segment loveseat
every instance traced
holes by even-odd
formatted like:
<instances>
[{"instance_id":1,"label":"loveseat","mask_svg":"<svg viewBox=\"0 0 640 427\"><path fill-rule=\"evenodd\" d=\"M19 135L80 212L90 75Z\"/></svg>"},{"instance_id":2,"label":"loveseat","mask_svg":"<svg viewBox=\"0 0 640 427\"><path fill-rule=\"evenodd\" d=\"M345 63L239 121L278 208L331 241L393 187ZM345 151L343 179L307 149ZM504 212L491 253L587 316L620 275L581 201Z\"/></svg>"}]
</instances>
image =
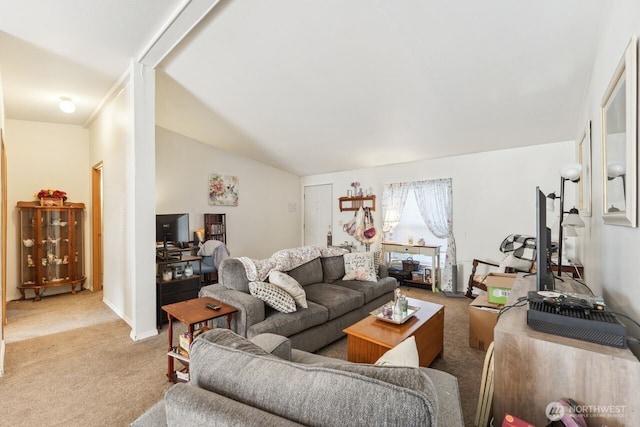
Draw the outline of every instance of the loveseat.
<instances>
[{"instance_id":1,"label":"loveseat","mask_svg":"<svg viewBox=\"0 0 640 427\"><path fill-rule=\"evenodd\" d=\"M232 319L232 330L241 336L250 338L263 333L272 333L290 338L293 348L314 352L344 336L343 330L365 317L372 311L393 299L393 293L398 284L395 278L389 277L385 265L377 265L372 253L340 254L336 255L323 249L306 247L279 251L268 260L255 261L255 265L248 266L248 259L230 258L221 262L218 274L218 283L201 288L200 296L208 296L238 308ZM278 311L250 293L250 283L257 283L248 278L248 273L268 269L281 271L299 283L304 291L307 308L298 307L296 311L288 313ZM370 256L374 277L357 277L358 280L346 280L345 256L348 260L365 257ZM298 265L287 272L282 269L291 265ZM299 260L292 264L290 259Z\"/></svg>"},{"instance_id":2,"label":"loveseat","mask_svg":"<svg viewBox=\"0 0 640 427\"><path fill-rule=\"evenodd\" d=\"M198 337L191 346L190 382L175 385L166 392L165 397L139 417L131 426L138 427L226 425L231 426L261 425L266 426L308 425L315 426L372 426L383 425L406 426L463 426L457 379L447 373L427 368L355 364L292 349L287 338L271 334L258 335L251 341L241 337L228 330L218 328L205 333Z\"/></svg>"}]
</instances>

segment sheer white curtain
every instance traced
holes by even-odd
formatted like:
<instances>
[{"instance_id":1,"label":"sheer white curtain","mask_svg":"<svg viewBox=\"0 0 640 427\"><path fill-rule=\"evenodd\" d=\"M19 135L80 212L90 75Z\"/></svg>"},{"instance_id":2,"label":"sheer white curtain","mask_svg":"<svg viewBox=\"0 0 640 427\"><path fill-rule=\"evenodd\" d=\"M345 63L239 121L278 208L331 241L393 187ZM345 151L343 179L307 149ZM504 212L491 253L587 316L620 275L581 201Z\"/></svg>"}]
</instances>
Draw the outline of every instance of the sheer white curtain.
<instances>
[{"instance_id":1,"label":"sheer white curtain","mask_svg":"<svg viewBox=\"0 0 640 427\"><path fill-rule=\"evenodd\" d=\"M457 265L456 254L456 249L452 222L453 218L452 197L452 180L450 179L443 179L413 182L411 186L414 190L418 207L422 217L429 230L438 238L447 238L447 250L445 260L445 264L441 279L441 289L445 291L457 291L457 284L453 284L453 265Z\"/></svg>"},{"instance_id":2,"label":"sheer white curtain","mask_svg":"<svg viewBox=\"0 0 640 427\"><path fill-rule=\"evenodd\" d=\"M405 205L409 187L406 183L396 183L392 184L387 184L383 187L382 208L383 221L382 230L385 233L392 233L399 222Z\"/></svg>"}]
</instances>

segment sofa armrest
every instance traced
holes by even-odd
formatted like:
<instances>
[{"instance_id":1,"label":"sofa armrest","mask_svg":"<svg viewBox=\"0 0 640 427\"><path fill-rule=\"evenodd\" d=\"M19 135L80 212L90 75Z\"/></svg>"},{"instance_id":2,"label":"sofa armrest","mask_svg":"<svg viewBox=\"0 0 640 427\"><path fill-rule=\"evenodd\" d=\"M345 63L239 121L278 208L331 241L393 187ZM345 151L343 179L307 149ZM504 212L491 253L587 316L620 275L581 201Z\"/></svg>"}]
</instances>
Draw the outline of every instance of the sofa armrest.
<instances>
[{"instance_id":1,"label":"sofa armrest","mask_svg":"<svg viewBox=\"0 0 640 427\"><path fill-rule=\"evenodd\" d=\"M165 403L167 426L176 426L237 425L282 425L286 426L299 425L286 419L209 391L184 383L179 383L169 389L165 395Z\"/></svg>"},{"instance_id":2,"label":"sofa armrest","mask_svg":"<svg viewBox=\"0 0 640 427\"><path fill-rule=\"evenodd\" d=\"M389 277L387 265L380 263L379 266L378 275L380 278L384 278Z\"/></svg>"},{"instance_id":3,"label":"sofa armrest","mask_svg":"<svg viewBox=\"0 0 640 427\"><path fill-rule=\"evenodd\" d=\"M248 328L253 325L262 321L265 319L265 305L263 301L249 294L233 289L227 289L222 284L217 283L212 285L201 287L199 294L200 297L210 297L232 306L238 309L238 313L234 314L231 326L233 331L239 335L246 337ZM222 323L214 322L219 326L226 327L225 319L215 319Z\"/></svg>"},{"instance_id":4,"label":"sofa armrest","mask_svg":"<svg viewBox=\"0 0 640 427\"><path fill-rule=\"evenodd\" d=\"M267 352L285 360L292 360L292 352L290 339L283 336L271 333L263 333L251 338L249 340Z\"/></svg>"}]
</instances>

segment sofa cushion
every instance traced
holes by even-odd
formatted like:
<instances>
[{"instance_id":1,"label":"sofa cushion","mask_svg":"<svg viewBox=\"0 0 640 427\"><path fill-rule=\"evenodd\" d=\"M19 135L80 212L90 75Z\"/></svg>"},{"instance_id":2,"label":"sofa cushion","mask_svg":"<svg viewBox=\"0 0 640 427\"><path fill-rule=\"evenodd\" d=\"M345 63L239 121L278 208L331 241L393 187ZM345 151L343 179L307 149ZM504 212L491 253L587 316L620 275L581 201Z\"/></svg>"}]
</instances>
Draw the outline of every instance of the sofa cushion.
<instances>
[{"instance_id":1,"label":"sofa cushion","mask_svg":"<svg viewBox=\"0 0 640 427\"><path fill-rule=\"evenodd\" d=\"M396 279L392 277L383 277L376 282L354 281L350 281L338 280L332 283L333 285L341 286L361 292L365 298L365 304L387 293L392 292L398 287L398 283Z\"/></svg>"},{"instance_id":2,"label":"sofa cushion","mask_svg":"<svg viewBox=\"0 0 640 427\"><path fill-rule=\"evenodd\" d=\"M322 267L323 271L323 282L329 283L342 278L345 274L345 270L343 254L339 256L321 258Z\"/></svg>"},{"instance_id":3,"label":"sofa cushion","mask_svg":"<svg viewBox=\"0 0 640 427\"><path fill-rule=\"evenodd\" d=\"M291 295L295 301L297 305L303 308L307 308L306 294L300 283L293 278L285 273L278 271L271 271L269 274L269 282L279 287Z\"/></svg>"},{"instance_id":4,"label":"sofa cushion","mask_svg":"<svg viewBox=\"0 0 640 427\"><path fill-rule=\"evenodd\" d=\"M251 295L262 300L269 306L283 313L291 313L296 311L296 305L295 301L291 295L279 287L273 284L264 282L249 282L249 290Z\"/></svg>"},{"instance_id":5,"label":"sofa cushion","mask_svg":"<svg viewBox=\"0 0 640 427\"><path fill-rule=\"evenodd\" d=\"M343 365L339 369L313 365L302 365L269 357L253 355L206 340L195 340L191 350L191 385L202 388L292 421L307 425L344 425L346 420L357 420L360 425L435 425L436 404L431 380L418 369L411 368L367 366L372 369L358 369L358 365Z\"/></svg>"},{"instance_id":6,"label":"sofa cushion","mask_svg":"<svg viewBox=\"0 0 640 427\"><path fill-rule=\"evenodd\" d=\"M323 306L328 309L328 319L331 320L356 309L364 305L364 296L360 291L349 289L345 287L327 283L316 283L305 287L307 297L307 301L312 301Z\"/></svg>"},{"instance_id":7,"label":"sofa cushion","mask_svg":"<svg viewBox=\"0 0 640 427\"><path fill-rule=\"evenodd\" d=\"M323 278L323 275L321 259L319 257L315 259L297 267L287 272L287 274L295 279L299 283L303 286L310 284L322 282Z\"/></svg>"},{"instance_id":8,"label":"sofa cushion","mask_svg":"<svg viewBox=\"0 0 640 427\"><path fill-rule=\"evenodd\" d=\"M345 275L342 280L354 280L371 281L375 282L377 280L373 254L372 252L356 252L352 253L344 254Z\"/></svg>"},{"instance_id":9,"label":"sofa cushion","mask_svg":"<svg viewBox=\"0 0 640 427\"><path fill-rule=\"evenodd\" d=\"M187 384L180 383L167 390L165 397L166 407L166 421L168 426L206 426L217 425L233 427L252 425L269 427L292 426L299 426L299 424L262 410L244 404L215 393ZM156 424L152 427L159 427L163 424Z\"/></svg>"},{"instance_id":10,"label":"sofa cushion","mask_svg":"<svg viewBox=\"0 0 640 427\"><path fill-rule=\"evenodd\" d=\"M247 330L247 337L250 338L263 333L273 333L288 337L312 327L326 323L328 320L328 309L318 304L308 301L308 308L298 310L292 313L283 313L267 308L264 320L251 326Z\"/></svg>"}]
</instances>

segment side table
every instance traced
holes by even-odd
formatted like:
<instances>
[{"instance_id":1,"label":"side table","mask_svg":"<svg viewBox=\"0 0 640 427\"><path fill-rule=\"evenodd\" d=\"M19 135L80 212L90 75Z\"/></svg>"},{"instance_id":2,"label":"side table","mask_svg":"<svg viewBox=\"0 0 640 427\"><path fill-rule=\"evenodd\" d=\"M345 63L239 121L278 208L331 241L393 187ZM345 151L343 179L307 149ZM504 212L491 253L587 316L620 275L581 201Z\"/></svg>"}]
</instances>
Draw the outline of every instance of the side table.
<instances>
[{"instance_id":1,"label":"side table","mask_svg":"<svg viewBox=\"0 0 640 427\"><path fill-rule=\"evenodd\" d=\"M168 355L167 376L169 381L176 382L182 381L177 376L174 364L176 358L186 367L188 373L189 357L174 351L173 338L173 323L175 319L187 326L188 333L193 336L195 325L201 323L224 316L226 316L227 324L227 328L229 328L233 313L239 311L234 307L209 297L201 297L162 306L162 310L166 312L168 317ZM208 303L222 307L218 310L214 310L205 306Z\"/></svg>"}]
</instances>

